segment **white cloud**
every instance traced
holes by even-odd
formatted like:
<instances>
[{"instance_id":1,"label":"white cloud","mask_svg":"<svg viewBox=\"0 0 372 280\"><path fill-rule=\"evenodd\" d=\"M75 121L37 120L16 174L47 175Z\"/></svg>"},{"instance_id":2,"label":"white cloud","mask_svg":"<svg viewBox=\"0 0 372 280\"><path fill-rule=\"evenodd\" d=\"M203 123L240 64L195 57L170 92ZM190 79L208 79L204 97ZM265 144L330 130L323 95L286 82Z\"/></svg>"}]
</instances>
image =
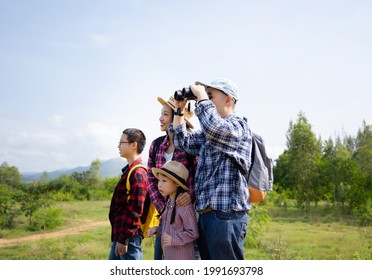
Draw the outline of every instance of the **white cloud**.
<instances>
[{"instance_id":1,"label":"white cloud","mask_svg":"<svg viewBox=\"0 0 372 280\"><path fill-rule=\"evenodd\" d=\"M57 114L48 119L49 126L39 127L39 132L35 129L18 131L14 130L4 138L0 140L1 149L0 154L0 162L6 161L10 164L19 167L21 171L50 171L58 169L74 167L78 165L86 165L96 158L103 160L116 157L118 156L117 149L117 141L119 140L121 128L100 122L65 123L64 117Z\"/></svg>"},{"instance_id":2,"label":"white cloud","mask_svg":"<svg viewBox=\"0 0 372 280\"><path fill-rule=\"evenodd\" d=\"M8 141L7 141L10 146L22 148L35 147L42 147L40 148L59 146L66 144L67 140L64 135L56 131L51 131L47 130L45 131L35 132L31 132L23 131L19 133L14 133L8 137Z\"/></svg>"}]
</instances>

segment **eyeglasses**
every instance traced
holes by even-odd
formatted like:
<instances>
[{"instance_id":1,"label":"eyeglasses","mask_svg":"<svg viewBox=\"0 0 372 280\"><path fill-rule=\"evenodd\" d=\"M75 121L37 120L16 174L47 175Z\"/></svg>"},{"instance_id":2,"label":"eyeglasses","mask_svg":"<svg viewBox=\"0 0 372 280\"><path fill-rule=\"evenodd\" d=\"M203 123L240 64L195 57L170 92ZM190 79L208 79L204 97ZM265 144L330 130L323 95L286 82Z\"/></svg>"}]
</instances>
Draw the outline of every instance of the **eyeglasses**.
<instances>
[{"instance_id":1,"label":"eyeglasses","mask_svg":"<svg viewBox=\"0 0 372 280\"><path fill-rule=\"evenodd\" d=\"M126 143L134 143L132 142L121 141L120 140L119 145Z\"/></svg>"}]
</instances>

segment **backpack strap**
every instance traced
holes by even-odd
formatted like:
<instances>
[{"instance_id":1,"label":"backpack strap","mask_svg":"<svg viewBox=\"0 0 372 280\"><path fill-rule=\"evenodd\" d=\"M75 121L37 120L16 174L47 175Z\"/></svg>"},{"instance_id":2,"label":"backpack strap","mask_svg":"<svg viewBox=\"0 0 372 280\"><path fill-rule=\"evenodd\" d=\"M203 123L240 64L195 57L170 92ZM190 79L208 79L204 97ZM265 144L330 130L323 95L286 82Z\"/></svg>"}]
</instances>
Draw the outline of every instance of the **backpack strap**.
<instances>
[{"instance_id":1,"label":"backpack strap","mask_svg":"<svg viewBox=\"0 0 372 280\"><path fill-rule=\"evenodd\" d=\"M152 152L150 156L151 160L155 167L156 166L155 161L156 163L156 155L160 145L163 141L166 136L164 135L165 136L161 136L154 140L154 143ZM190 154L186 153L187 161L188 161L188 165L191 166L195 163L194 162L195 158L197 157Z\"/></svg>"},{"instance_id":2,"label":"backpack strap","mask_svg":"<svg viewBox=\"0 0 372 280\"><path fill-rule=\"evenodd\" d=\"M136 165L135 165L129 170L126 181L127 197L127 202L129 202L130 198L130 194L129 196L130 190L130 179L129 181L131 173L137 168L144 168L147 172L147 167L142 164L138 164Z\"/></svg>"},{"instance_id":3,"label":"backpack strap","mask_svg":"<svg viewBox=\"0 0 372 280\"><path fill-rule=\"evenodd\" d=\"M155 167L156 157L157 152L160 145L163 141L165 139L166 135L162 136L161 136L156 139L155 139L152 152L150 156L151 160Z\"/></svg>"}]
</instances>

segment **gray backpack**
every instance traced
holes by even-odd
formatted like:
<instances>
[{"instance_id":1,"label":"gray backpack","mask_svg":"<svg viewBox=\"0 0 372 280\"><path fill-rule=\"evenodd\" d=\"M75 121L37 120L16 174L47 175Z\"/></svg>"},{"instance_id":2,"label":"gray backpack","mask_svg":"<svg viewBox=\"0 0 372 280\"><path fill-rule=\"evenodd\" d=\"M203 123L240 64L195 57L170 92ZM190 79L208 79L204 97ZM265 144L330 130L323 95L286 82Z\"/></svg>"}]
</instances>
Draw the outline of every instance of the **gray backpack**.
<instances>
[{"instance_id":1,"label":"gray backpack","mask_svg":"<svg viewBox=\"0 0 372 280\"><path fill-rule=\"evenodd\" d=\"M250 203L258 203L263 201L268 191L271 191L273 187L273 163L272 159L267 156L265 146L262 137L252 132L251 165L248 174L236 161L235 163L240 171L245 177L247 179L250 198ZM247 122L247 118L242 118Z\"/></svg>"},{"instance_id":2,"label":"gray backpack","mask_svg":"<svg viewBox=\"0 0 372 280\"><path fill-rule=\"evenodd\" d=\"M263 139L258 135L252 132L252 143L251 166L249 172L247 176L248 180L248 186L250 197L250 203L258 203L263 201L268 191L271 191L273 187L273 163L272 159L267 156Z\"/></svg>"}]
</instances>

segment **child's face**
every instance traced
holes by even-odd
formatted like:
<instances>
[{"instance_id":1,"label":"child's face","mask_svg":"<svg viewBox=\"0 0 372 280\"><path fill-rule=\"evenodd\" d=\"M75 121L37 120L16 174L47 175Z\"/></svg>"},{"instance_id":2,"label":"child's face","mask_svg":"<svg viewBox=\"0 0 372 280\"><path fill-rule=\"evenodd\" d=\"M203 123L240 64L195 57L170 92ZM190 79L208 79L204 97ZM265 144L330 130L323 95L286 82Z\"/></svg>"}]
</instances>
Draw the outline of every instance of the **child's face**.
<instances>
[{"instance_id":1,"label":"child's face","mask_svg":"<svg viewBox=\"0 0 372 280\"><path fill-rule=\"evenodd\" d=\"M175 195L177 191L177 183L176 183L172 180L166 176L162 174L159 174L158 186L159 192L165 197L170 196L174 194Z\"/></svg>"},{"instance_id":2,"label":"child's face","mask_svg":"<svg viewBox=\"0 0 372 280\"><path fill-rule=\"evenodd\" d=\"M119 150L120 156L125 158L131 153L129 153L131 150L132 149L131 146L133 143L134 142L130 143L128 141L127 135L123 133L118 144L118 148Z\"/></svg>"},{"instance_id":3,"label":"child's face","mask_svg":"<svg viewBox=\"0 0 372 280\"><path fill-rule=\"evenodd\" d=\"M168 105L164 104L162 109L161 112L160 119L159 117L161 131L167 131L169 125L173 122L172 115L173 111Z\"/></svg>"}]
</instances>

